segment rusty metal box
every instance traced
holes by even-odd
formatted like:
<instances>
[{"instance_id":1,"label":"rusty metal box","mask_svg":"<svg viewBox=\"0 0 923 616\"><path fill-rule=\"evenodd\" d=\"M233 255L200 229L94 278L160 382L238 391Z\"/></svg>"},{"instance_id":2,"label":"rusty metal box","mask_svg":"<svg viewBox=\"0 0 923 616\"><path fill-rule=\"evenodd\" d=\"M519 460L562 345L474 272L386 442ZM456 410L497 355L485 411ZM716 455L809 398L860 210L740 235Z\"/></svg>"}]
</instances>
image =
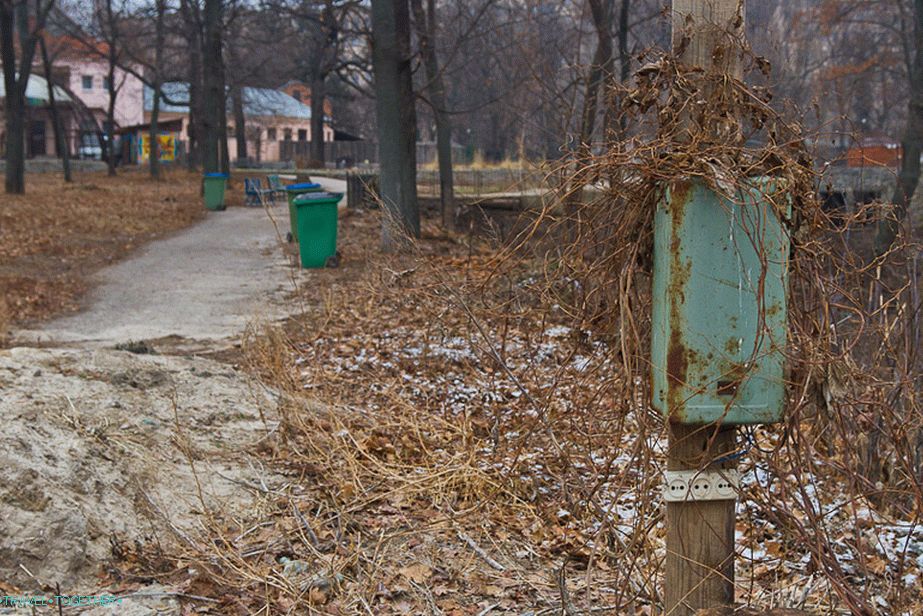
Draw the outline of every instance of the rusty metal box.
<instances>
[{"instance_id":1,"label":"rusty metal box","mask_svg":"<svg viewBox=\"0 0 923 616\"><path fill-rule=\"evenodd\" d=\"M783 373L786 338L789 238L778 213L778 205L788 216L788 199L774 188L777 184L765 179L751 179L737 188L733 199L720 195L699 181L676 182L668 188L655 213L652 312L652 405L673 422L698 424L720 422L727 424L767 423L781 421L785 395Z\"/></svg>"}]
</instances>

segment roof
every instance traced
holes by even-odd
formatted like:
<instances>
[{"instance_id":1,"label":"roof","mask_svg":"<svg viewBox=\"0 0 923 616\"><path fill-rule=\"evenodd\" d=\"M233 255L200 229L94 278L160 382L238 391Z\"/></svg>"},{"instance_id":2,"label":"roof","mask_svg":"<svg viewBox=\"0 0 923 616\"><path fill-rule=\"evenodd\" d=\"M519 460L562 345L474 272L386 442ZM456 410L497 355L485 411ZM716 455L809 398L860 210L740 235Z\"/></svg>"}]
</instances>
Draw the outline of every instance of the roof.
<instances>
[{"instance_id":1,"label":"roof","mask_svg":"<svg viewBox=\"0 0 923 616\"><path fill-rule=\"evenodd\" d=\"M245 115L253 117L266 116L279 116L292 118L311 119L311 107L278 90L261 88L243 87L242 92ZM189 94L189 84L181 82L169 82L162 85L162 90L166 98L181 104L174 105L161 101L161 112L169 112L184 113L188 112ZM144 110L148 112L153 110L153 90L145 85L144 92Z\"/></svg>"},{"instance_id":2,"label":"roof","mask_svg":"<svg viewBox=\"0 0 923 616\"><path fill-rule=\"evenodd\" d=\"M49 99L48 84L44 77L34 74L30 74L26 90L26 96L27 100L38 101L38 104L47 104ZM61 87L55 85L54 92L56 102L69 102L71 99ZM4 81L0 79L0 98L5 98L6 94Z\"/></svg>"},{"instance_id":3,"label":"roof","mask_svg":"<svg viewBox=\"0 0 923 616\"><path fill-rule=\"evenodd\" d=\"M175 119L168 120L160 119L158 122L158 130L165 132L179 132L182 128L182 124L183 120L180 117ZM150 129L150 122L121 127L120 127L115 131L120 134L125 134L145 131Z\"/></svg>"},{"instance_id":4,"label":"roof","mask_svg":"<svg viewBox=\"0 0 923 616\"><path fill-rule=\"evenodd\" d=\"M874 133L863 136L859 139L857 144L854 144L852 147L868 148L873 147L884 147L890 149L895 149L901 147L901 142L887 135Z\"/></svg>"}]
</instances>

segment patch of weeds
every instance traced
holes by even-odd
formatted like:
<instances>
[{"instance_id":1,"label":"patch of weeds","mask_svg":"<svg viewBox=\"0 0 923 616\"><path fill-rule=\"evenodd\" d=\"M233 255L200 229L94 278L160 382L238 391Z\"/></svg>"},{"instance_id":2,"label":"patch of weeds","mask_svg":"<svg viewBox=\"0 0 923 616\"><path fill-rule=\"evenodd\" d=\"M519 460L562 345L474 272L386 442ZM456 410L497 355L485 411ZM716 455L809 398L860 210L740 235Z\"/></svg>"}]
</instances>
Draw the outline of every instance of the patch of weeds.
<instances>
[{"instance_id":1,"label":"patch of weeds","mask_svg":"<svg viewBox=\"0 0 923 616\"><path fill-rule=\"evenodd\" d=\"M125 351L136 354L145 354L154 355L158 354L157 350L146 341L138 341L131 340L119 343L114 346L115 350Z\"/></svg>"}]
</instances>

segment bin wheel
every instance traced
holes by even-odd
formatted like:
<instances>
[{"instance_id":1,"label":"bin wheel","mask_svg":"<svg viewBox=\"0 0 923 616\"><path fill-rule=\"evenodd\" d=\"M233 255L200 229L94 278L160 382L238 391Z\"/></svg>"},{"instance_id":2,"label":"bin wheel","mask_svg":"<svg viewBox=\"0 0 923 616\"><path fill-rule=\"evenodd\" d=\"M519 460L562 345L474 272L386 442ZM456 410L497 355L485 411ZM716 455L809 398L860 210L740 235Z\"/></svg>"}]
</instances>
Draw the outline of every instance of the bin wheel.
<instances>
[{"instance_id":1,"label":"bin wheel","mask_svg":"<svg viewBox=\"0 0 923 616\"><path fill-rule=\"evenodd\" d=\"M288 243L292 243L293 241L293 235L291 232L287 232L286 235L286 242Z\"/></svg>"},{"instance_id":2,"label":"bin wheel","mask_svg":"<svg viewBox=\"0 0 923 616\"><path fill-rule=\"evenodd\" d=\"M336 254L327 258L325 266L328 268L338 268L340 261L340 255L338 251Z\"/></svg>"}]
</instances>

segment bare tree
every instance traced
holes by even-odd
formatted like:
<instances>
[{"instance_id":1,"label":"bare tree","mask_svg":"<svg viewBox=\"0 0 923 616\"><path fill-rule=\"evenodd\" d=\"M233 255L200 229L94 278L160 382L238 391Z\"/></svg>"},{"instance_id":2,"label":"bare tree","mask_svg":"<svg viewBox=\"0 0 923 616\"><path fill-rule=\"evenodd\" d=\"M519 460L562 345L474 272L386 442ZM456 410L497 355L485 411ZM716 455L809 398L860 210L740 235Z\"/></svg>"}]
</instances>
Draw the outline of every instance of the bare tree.
<instances>
[{"instance_id":1,"label":"bare tree","mask_svg":"<svg viewBox=\"0 0 923 616\"><path fill-rule=\"evenodd\" d=\"M313 163L323 165L326 159L324 136L324 128L328 118L326 111L333 79L357 64L356 59L346 52L356 35L349 26L364 9L362 0L298 0L288 11L293 19L299 46L303 51L295 61L298 76L309 85L311 111L310 150Z\"/></svg>"},{"instance_id":2,"label":"bare tree","mask_svg":"<svg viewBox=\"0 0 923 616\"><path fill-rule=\"evenodd\" d=\"M162 73L163 69L165 37L165 26L166 0L154 0L155 22L154 64L152 68L152 111L149 126L149 171L152 178L157 179L160 175L160 167L159 160L160 156L159 147L158 127L163 77Z\"/></svg>"},{"instance_id":3,"label":"bare tree","mask_svg":"<svg viewBox=\"0 0 923 616\"><path fill-rule=\"evenodd\" d=\"M234 121L236 148L236 157L238 161L244 161L248 156L246 122L246 118L244 110L243 85L241 78L232 78L229 85L229 91ZM240 20L231 18L229 25L229 35L226 45L229 64L238 71L242 65L239 50L242 34L240 26Z\"/></svg>"},{"instance_id":4,"label":"bare tree","mask_svg":"<svg viewBox=\"0 0 923 616\"><path fill-rule=\"evenodd\" d=\"M203 152L203 147L205 139L203 97L203 37L202 14L198 0L180 0L180 14L185 26L182 31L185 41L185 48L189 61L188 77L189 89L188 96L189 118L189 139L187 164L190 169L195 168L204 161Z\"/></svg>"},{"instance_id":5,"label":"bare tree","mask_svg":"<svg viewBox=\"0 0 923 616\"><path fill-rule=\"evenodd\" d=\"M61 157L64 180L68 183L72 181L69 146L66 139L62 119L56 101L56 90L58 86L54 78L52 62L45 39L44 34L39 42L45 78L48 86L48 98L49 108L52 119L56 153Z\"/></svg>"},{"instance_id":6,"label":"bare tree","mask_svg":"<svg viewBox=\"0 0 923 616\"><path fill-rule=\"evenodd\" d=\"M437 31L436 26L436 0L428 0L425 12L422 0L411 0L411 2L426 80L424 89L435 120L437 149L440 183L440 200L442 223L448 229L454 229L456 215L455 211L452 148L452 124L447 105L445 85L436 50Z\"/></svg>"},{"instance_id":7,"label":"bare tree","mask_svg":"<svg viewBox=\"0 0 923 616\"><path fill-rule=\"evenodd\" d=\"M114 7L113 0L106 0L97 12L98 30L105 44L104 53L107 64L107 72L106 85L109 97L106 112L106 119L104 147L104 152L107 164L108 174L112 176L116 175L115 126L115 112L118 94L121 87L121 83L116 83L116 72L120 63L119 48L121 44L120 35L120 21L122 17L119 10Z\"/></svg>"},{"instance_id":8,"label":"bare tree","mask_svg":"<svg viewBox=\"0 0 923 616\"><path fill-rule=\"evenodd\" d=\"M416 186L415 119L415 103L412 80L410 37L410 14L407 0L372 0L372 50L377 112L381 172L380 181L381 198L389 215L384 217L382 243L385 250L395 249L400 232L414 237L420 236L420 220Z\"/></svg>"},{"instance_id":9,"label":"bare tree","mask_svg":"<svg viewBox=\"0 0 923 616\"><path fill-rule=\"evenodd\" d=\"M3 73L5 92L6 156L5 187L6 193L21 194L25 193L25 151L26 91L31 73L35 49L40 37L40 33L54 4L54 0L37 0L35 12L30 16L28 0L0 0L0 61L3 65ZM20 58L17 64L16 47L20 49Z\"/></svg>"},{"instance_id":10,"label":"bare tree","mask_svg":"<svg viewBox=\"0 0 923 616\"><path fill-rule=\"evenodd\" d=\"M614 8L613 0L588 0L597 39L596 48L593 59L588 71L586 89L584 100L578 146L588 150L595 126L600 88L602 84L611 82L614 62L612 43L612 20Z\"/></svg>"},{"instance_id":11,"label":"bare tree","mask_svg":"<svg viewBox=\"0 0 923 616\"><path fill-rule=\"evenodd\" d=\"M222 73L222 46L221 39L223 4L221 0L205 0L203 14L204 35L202 43L202 75L203 79L202 116L203 139L202 150L202 159L205 172L218 172L220 168L220 148L222 111L225 105L225 97Z\"/></svg>"},{"instance_id":12,"label":"bare tree","mask_svg":"<svg viewBox=\"0 0 923 616\"><path fill-rule=\"evenodd\" d=\"M907 60L907 78L910 95L907 110L907 116L901 140L903 152L901 166L896 187L892 199L895 208L894 217L881 221L878 227L875 242L876 253L882 254L890 248L896 239L901 223L906 216L910 203L919 182L921 172L920 157L923 152L923 0L913 0L911 35L905 45Z\"/></svg>"}]
</instances>

